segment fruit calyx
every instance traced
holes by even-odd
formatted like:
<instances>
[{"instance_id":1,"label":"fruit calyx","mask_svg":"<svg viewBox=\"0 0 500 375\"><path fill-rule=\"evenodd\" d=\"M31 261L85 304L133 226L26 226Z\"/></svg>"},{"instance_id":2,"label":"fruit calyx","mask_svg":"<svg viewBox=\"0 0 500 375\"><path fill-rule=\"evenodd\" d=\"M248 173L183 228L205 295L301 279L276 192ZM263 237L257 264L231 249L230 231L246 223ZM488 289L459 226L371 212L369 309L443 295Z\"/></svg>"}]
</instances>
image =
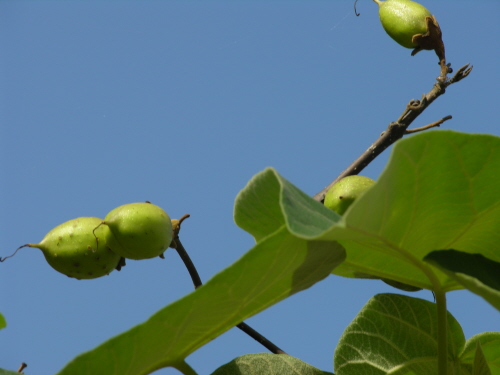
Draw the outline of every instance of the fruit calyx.
<instances>
[{"instance_id":1,"label":"fruit calyx","mask_svg":"<svg viewBox=\"0 0 500 375\"><path fill-rule=\"evenodd\" d=\"M438 23L434 15L430 17L426 17L425 19L427 27L427 32L424 34L417 34L412 37L412 42L418 46L414 49L411 54L413 56L422 50L434 50L439 59L439 63L441 67L441 76L445 76L447 74L452 72L451 68L446 63L445 51L445 47L442 38L442 32Z\"/></svg>"},{"instance_id":2,"label":"fruit calyx","mask_svg":"<svg viewBox=\"0 0 500 375\"><path fill-rule=\"evenodd\" d=\"M173 219L171 220L173 232L173 237L170 245L169 246L170 248L177 249L178 247L177 239L180 231L182 222L186 219L190 217L190 214L185 214L179 219ZM164 258L164 257L162 253L159 257Z\"/></svg>"}]
</instances>

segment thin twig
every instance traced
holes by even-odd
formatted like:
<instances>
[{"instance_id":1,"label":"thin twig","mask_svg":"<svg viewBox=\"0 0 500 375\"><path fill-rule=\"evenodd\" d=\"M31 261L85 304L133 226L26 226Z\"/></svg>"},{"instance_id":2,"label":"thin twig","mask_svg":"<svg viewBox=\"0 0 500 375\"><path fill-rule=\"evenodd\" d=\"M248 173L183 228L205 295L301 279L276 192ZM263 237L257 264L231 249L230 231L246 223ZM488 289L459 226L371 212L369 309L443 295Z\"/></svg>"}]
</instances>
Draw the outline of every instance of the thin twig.
<instances>
[{"instance_id":1,"label":"thin twig","mask_svg":"<svg viewBox=\"0 0 500 375\"><path fill-rule=\"evenodd\" d=\"M190 275L194 285L195 289L201 286L202 282L200 277L195 266L181 242L178 235L179 230L174 231L175 235L174 241L172 241L173 247L177 252L184 263ZM242 322L235 326L243 331L270 351L275 354L288 354L255 330L245 323ZM182 219L189 217L185 215Z\"/></svg>"},{"instance_id":2,"label":"thin twig","mask_svg":"<svg viewBox=\"0 0 500 375\"><path fill-rule=\"evenodd\" d=\"M412 129L408 129L405 131L405 135L419 132L427 130L434 127L438 127L443 123L448 120L452 119L452 117L450 114L449 116L445 116L445 117L437 121L427 125L417 128Z\"/></svg>"},{"instance_id":3,"label":"thin twig","mask_svg":"<svg viewBox=\"0 0 500 375\"><path fill-rule=\"evenodd\" d=\"M440 96L444 94L448 86L461 80L469 75L473 67L467 64L459 69L452 78L447 80L439 79L428 93L423 95L421 100L411 100L407 105L403 113L396 122L391 123L388 127L370 147L365 151L352 163L334 180L328 185L312 198L323 203L327 190L342 178L351 175L357 175L372 161L386 149L398 140L402 138L407 133L407 129L414 120L435 100Z\"/></svg>"}]
</instances>

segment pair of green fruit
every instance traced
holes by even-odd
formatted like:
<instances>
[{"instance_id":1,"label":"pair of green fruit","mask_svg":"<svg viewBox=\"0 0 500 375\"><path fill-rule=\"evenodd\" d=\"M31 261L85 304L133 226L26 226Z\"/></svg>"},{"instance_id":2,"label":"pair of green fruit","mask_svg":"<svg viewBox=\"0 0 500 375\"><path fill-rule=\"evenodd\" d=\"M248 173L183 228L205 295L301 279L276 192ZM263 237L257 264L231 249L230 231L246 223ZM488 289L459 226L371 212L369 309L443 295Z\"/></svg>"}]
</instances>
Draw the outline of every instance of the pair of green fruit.
<instances>
[{"instance_id":1,"label":"pair of green fruit","mask_svg":"<svg viewBox=\"0 0 500 375\"><path fill-rule=\"evenodd\" d=\"M120 268L122 257L136 260L152 258L161 255L171 244L173 237L172 221L163 209L153 204L148 202L126 204L118 207L109 212L103 220L96 217L81 217L66 222L54 228L37 244L28 244L23 246L38 248L42 251L47 262L56 270L70 277L81 279L91 279L107 275L116 268Z\"/></svg>"}]
</instances>

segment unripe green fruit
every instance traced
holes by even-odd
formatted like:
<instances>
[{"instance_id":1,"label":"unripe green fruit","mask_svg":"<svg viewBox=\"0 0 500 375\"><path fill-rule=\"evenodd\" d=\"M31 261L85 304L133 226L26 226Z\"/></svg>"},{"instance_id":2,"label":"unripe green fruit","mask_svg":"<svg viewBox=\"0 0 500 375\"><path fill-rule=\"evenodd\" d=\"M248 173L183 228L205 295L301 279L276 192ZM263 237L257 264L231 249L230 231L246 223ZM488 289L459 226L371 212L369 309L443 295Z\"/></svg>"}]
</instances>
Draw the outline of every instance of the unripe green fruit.
<instances>
[{"instance_id":1,"label":"unripe green fruit","mask_svg":"<svg viewBox=\"0 0 500 375\"><path fill-rule=\"evenodd\" d=\"M426 17L432 17L431 13L423 6L418 3L408 0L388 0L382 1L378 0L374 0L379 6L379 14L382 25L388 35L401 45L407 48L415 48L418 46L412 40L413 36L417 34L425 34L427 31Z\"/></svg>"},{"instance_id":2,"label":"unripe green fruit","mask_svg":"<svg viewBox=\"0 0 500 375\"><path fill-rule=\"evenodd\" d=\"M103 239L109 236L106 232L110 231L106 227L100 228L93 233L94 229L102 222L102 219L94 217L81 217L66 222L56 227L49 232L47 234L39 244L29 244L25 246L38 248L42 251L47 262L56 270L70 277L78 279L92 279L106 275L113 271L118 264L120 256L111 251Z\"/></svg>"},{"instance_id":3,"label":"unripe green fruit","mask_svg":"<svg viewBox=\"0 0 500 375\"><path fill-rule=\"evenodd\" d=\"M114 209L107 214L102 224L108 227L110 231L110 236L106 238L106 242L114 252L123 257L136 260L152 258L161 255L169 246L173 237L172 223L167 213L160 207L147 202L145 203L133 203L120 206Z\"/></svg>"},{"instance_id":4,"label":"unripe green fruit","mask_svg":"<svg viewBox=\"0 0 500 375\"><path fill-rule=\"evenodd\" d=\"M376 182L368 177L354 175L343 178L331 187L327 192L325 196L324 205L340 215L342 215L353 202L357 198Z\"/></svg>"}]
</instances>

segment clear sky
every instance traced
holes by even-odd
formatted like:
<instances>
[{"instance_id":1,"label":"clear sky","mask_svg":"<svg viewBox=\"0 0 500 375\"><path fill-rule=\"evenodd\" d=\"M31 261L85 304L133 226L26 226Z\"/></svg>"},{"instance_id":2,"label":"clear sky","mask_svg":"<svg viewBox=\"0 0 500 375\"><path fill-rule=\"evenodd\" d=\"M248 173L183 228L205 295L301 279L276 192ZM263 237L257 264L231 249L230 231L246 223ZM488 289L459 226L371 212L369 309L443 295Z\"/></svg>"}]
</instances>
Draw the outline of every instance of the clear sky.
<instances>
[{"instance_id":1,"label":"clear sky","mask_svg":"<svg viewBox=\"0 0 500 375\"><path fill-rule=\"evenodd\" d=\"M417 99L431 89L439 72L435 53L424 51L413 57L385 34L379 22L377 5L369 0L358 0L359 17L354 16L353 1L187 1L0 1L0 115L1 195L0 256L10 255L19 245L39 242L48 231L60 223L81 216L105 216L108 211L121 204L148 200L163 207L173 218L191 214L180 235L204 281L233 262L254 244L252 237L233 224L233 205L236 194L254 174L270 166L311 196L318 192L376 139L389 123L397 119L410 99ZM59 274L49 267L39 250L26 248L0 266L0 310L9 325L0 332L0 368L15 370L24 360L29 366L24 373L49 375L58 371L76 355L141 322L161 308L193 290L188 274L174 250L167 251L165 260L129 261L124 270L96 280L78 281ZM452 86L413 124L416 128L451 114L454 118L442 127L464 132L500 134L498 119L500 8L500 1L422 1L440 21L448 59L455 70L469 62L475 66L470 77ZM378 281L354 280L333 276L246 321L292 355L326 371L332 371L333 350L344 329L370 297L377 293L399 292ZM187 361L201 374L207 374L239 355L267 351L235 328L189 356ZM449 309L462 325L467 338L483 331L500 330L499 314L480 298L464 290L448 294ZM361 173L376 179L388 159L388 150ZM425 291L411 295L432 300L431 292ZM157 374L178 374L174 369L162 369Z\"/></svg>"}]
</instances>

